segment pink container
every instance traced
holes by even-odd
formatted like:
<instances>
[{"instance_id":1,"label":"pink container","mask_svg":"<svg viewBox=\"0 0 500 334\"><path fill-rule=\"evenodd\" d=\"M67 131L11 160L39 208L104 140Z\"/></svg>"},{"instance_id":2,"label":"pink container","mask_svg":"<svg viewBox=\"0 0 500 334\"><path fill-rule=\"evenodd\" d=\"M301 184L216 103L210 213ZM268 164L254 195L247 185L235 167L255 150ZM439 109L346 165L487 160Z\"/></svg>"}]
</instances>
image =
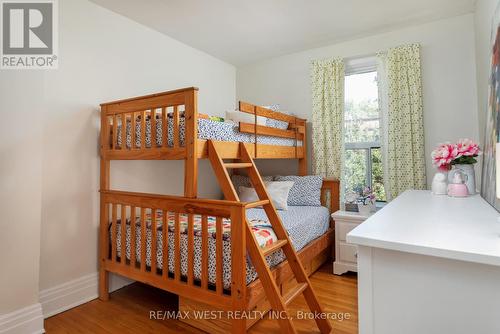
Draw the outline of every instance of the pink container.
<instances>
[{"instance_id":1,"label":"pink container","mask_svg":"<svg viewBox=\"0 0 500 334\"><path fill-rule=\"evenodd\" d=\"M452 197L466 197L469 195L468 190L466 184L449 184L448 187L448 195Z\"/></svg>"},{"instance_id":2,"label":"pink container","mask_svg":"<svg viewBox=\"0 0 500 334\"><path fill-rule=\"evenodd\" d=\"M452 178L452 182L448 185L447 190L448 195L452 197L465 197L469 195L468 189L466 183L467 179L467 175L459 169L455 169L455 170L450 171Z\"/></svg>"}]
</instances>

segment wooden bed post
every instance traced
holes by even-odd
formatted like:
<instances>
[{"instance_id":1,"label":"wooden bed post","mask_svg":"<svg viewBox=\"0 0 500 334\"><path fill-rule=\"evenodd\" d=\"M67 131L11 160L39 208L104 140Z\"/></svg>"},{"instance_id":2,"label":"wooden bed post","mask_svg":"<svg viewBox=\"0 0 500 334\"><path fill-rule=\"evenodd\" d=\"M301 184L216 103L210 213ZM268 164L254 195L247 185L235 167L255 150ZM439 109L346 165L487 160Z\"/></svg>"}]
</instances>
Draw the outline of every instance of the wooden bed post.
<instances>
[{"instance_id":1,"label":"wooden bed post","mask_svg":"<svg viewBox=\"0 0 500 334\"><path fill-rule=\"evenodd\" d=\"M190 198L197 198L198 159L198 154L197 150L198 138L197 139L198 131L198 112L197 107L198 103L197 98L198 88L193 88L185 93L185 146L186 150L184 192L184 196Z\"/></svg>"},{"instance_id":2,"label":"wooden bed post","mask_svg":"<svg viewBox=\"0 0 500 334\"><path fill-rule=\"evenodd\" d=\"M336 212L340 207L340 184L339 180L331 178L324 178L323 181L321 191L321 205L329 207L331 213ZM327 199L329 199L329 203L327 203Z\"/></svg>"},{"instance_id":3,"label":"wooden bed post","mask_svg":"<svg viewBox=\"0 0 500 334\"><path fill-rule=\"evenodd\" d=\"M298 175L303 176L307 175L307 167L308 169L307 156L308 152L307 151L307 131L306 126L307 128L307 123L305 120L303 123L304 130L303 131L303 138L302 142L303 156L302 158L298 159Z\"/></svg>"},{"instance_id":4,"label":"wooden bed post","mask_svg":"<svg viewBox=\"0 0 500 334\"><path fill-rule=\"evenodd\" d=\"M231 210L231 241L231 264L232 282L231 287L232 309L234 311L243 313L243 312L247 311L247 304L246 263L246 237L245 232L246 216L245 207L233 207ZM242 316L238 319L232 320L232 333L245 333L247 328L246 318Z\"/></svg>"},{"instance_id":5,"label":"wooden bed post","mask_svg":"<svg viewBox=\"0 0 500 334\"><path fill-rule=\"evenodd\" d=\"M105 261L108 255L108 249L109 245L108 238L108 207L104 201L102 192L100 195L100 223L99 270L99 299L105 301L109 299L109 274L105 269ZM101 191L110 189L110 160L107 159L104 154L104 150L108 148L109 142L109 136L108 117L106 117L106 106L101 106L101 134L100 138L101 142L100 149L101 149L100 170L100 189Z\"/></svg>"}]
</instances>

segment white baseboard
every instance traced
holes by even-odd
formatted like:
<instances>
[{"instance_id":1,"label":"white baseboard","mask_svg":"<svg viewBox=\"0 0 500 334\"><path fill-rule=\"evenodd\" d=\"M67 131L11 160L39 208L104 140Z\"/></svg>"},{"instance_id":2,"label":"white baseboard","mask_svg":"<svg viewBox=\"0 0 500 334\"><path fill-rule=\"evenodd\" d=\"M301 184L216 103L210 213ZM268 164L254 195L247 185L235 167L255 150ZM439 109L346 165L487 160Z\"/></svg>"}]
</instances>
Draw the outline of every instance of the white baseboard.
<instances>
[{"instance_id":1,"label":"white baseboard","mask_svg":"<svg viewBox=\"0 0 500 334\"><path fill-rule=\"evenodd\" d=\"M4 315L0 315L0 334L35 334L44 333L42 308L40 303L37 303Z\"/></svg>"},{"instance_id":2,"label":"white baseboard","mask_svg":"<svg viewBox=\"0 0 500 334\"><path fill-rule=\"evenodd\" d=\"M98 298L98 273L94 273L82 277L45 290L42 290L39 297L43 312L43 318L47 318L75 307L90 301L94 299ZM110 293L134 282L133 281L118 275L110 274Z\"/></svg>"}]
</instances>

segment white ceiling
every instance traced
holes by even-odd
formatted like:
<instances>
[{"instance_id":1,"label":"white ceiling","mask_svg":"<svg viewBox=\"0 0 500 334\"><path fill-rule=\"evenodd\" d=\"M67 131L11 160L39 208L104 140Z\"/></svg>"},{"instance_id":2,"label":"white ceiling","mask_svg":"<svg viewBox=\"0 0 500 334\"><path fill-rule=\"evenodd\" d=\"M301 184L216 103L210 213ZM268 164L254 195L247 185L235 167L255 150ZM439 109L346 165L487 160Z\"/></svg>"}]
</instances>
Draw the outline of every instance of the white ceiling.
<instances>
[{"instance_id":1,"label":"white ceiling","mask_svg":"<svg viewBox=\"0 0 500 334\"><path fill-rule=\"evenodd\" d=\"M235 65L242 65L271 57L322 46L354 38L396 29L403 26L417 24L472 12L474 8L474 0L90 0L102 6L152 28L191 46Z\"/></svg>"}]
</instances>

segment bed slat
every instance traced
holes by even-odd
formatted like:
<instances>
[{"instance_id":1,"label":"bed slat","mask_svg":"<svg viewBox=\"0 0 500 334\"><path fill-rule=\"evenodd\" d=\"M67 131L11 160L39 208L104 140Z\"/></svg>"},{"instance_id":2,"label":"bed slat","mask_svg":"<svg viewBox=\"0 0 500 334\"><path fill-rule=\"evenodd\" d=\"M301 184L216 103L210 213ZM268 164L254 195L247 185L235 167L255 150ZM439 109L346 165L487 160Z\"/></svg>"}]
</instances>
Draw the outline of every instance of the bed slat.
<instances>
[{"instance_id":1,"label":"bed slat","mask_svg":"<svg viewBox=\"0 0 500 334\"><path fill-rule=\"evenodd\" d=\"M168 277L169 264L168 255L169 248L168 231L168 211L163 210L162 213L162 252L163 257L162 260L162 274L165 279L169 278Z\"/></svg>"},{"instance_id":2,"label":"bed slat","mask_svg":"<svg viewBox=\"0 0 500 334\"><path fill-rule=\"evenodd\" d=\"M112 142L112 147L113 149L117 149L118 145L117 138L117 128L118 130L117 121L117 115L114 115L113 118L113 125Z\"/></svg>"},{"instance_id":3,"label":"bed slat","mask_svg":"<svg viewBox=\"0 0 500 334\"><path fill-rule=\"evenodd\" d=\"M126 211L127 207L126 206L122 204L121 207L120 225L121 227L121 247L120 251L121 251L120 259L122 264L126 264Z\"/></svg>"},{"instance_id":4,"label":"bed slat","mask_svg":"<svg viewBox=\"0 0 500 334\"><path fill-rule=\"evenodd\" d=\"M106 224L105 225L105 233L100 237L104 237L105 241L106 249L104 255L107 260L111 259L110 258L110 254L112 245L112 240L110 236L109 224L110 220L110 204L105 202L104 207L104 211L103 215L104 219L101 219L105 222L103 223L101 220L101 224Z\"/></svg>"},{"instance_id":5,"label":"bed slat","mask_svg":"<svg viewBox=\"0 0 500 334\"><path fill-rule=\"evenodd\" d=\"M135 143L136 139L136 112L132 113L131 126L131 149L135 149L136 147Z\"/></svg>"},{"instance_id":6,"label":"bed slat","mask_svg":"<svg viewBox=\"0 0 500 334\"><path fill-rule=\"evenodd\" d=\"M112 261L115 262L117 258L117 204L113 203L112 206L112 224L111 228L112 234Z\"/></svg>"},{"instance_id":7,"label":"bed slat","mask_svg":"<svg viewBox=\"0 0 500 334\"><path fill-rule=\"evenodd\" d=\"M279 112L276 112L266 108L241 101L239 103L239 110L246 113L255 114L259 116L262 116L273 119L287 122L291 123L295 121L296 117Z\"/></svg>"},{"instance_id":8,"label":"bed slat","mask_svg":"<svg viewBox=\"0 0 500 334\"><path fill-rule=\"evenodd\" d=\"M222 218L218 217L216 219L216 290L217 294L223 294L223 245L222 230Z\"/></svg>"},{"instance_id":9,"label":"bed slat","mask_svg":"<svg viewBox=\"0 0 500 334\"><path fill-rule=\"evenodd\" d=\"M156 142L157 133L156 128L156 110L157 109L153 108L151 110L151 122L150 120L151 128L151 148L157 147Z\"/></svg>"},{"instance_id":10,"label":"bed slat","mask_svg":"<svg viewBox=\"0 0 500 334\"><path fill-rule=\"evenodd\" d=\"M193 285L194 283L194 262L193 264L194 258L194 215L192 214L188 214L188 250L187 254L188 260L188 268L187 279L188 285Z\"/></svg>"},{"instance_id":11,"label":"bed slat","mask_svg":"<svg viewBox=\"0 0 500 334\"><path fill-rule=\"evenodd\" d=\"M168 147L168 119L166 109L164 106L162 109L162 146L164 147Z\"/></svg>"},{"instance_id":12,"label":"bed slat","mask_svg":"<svg viewBox=\"0 0 500 334\"><path fill-rule=\"evenodd\" d=\"M181 278L181 255L180 244L181 244L180 240L181 236L180 229L180 220L179 213L176 212L175 215L175 250L174 254L175 254L174 258L175 262L175 280L176 280L180 282Z\"/></svg>"},{"instance_id":13,"label":"bed slat","mask_svg":"<svg viewBox=\"0 0 500 334\"><path fill-rule=\"evenodd\" d=\"M142 207L141 208L141 249L140 270L143 272L147 271L146 270L146 241L147 237L146 220L146 209Z\"/></svg>"},{"instance_id":14,"label":"bed slat","mask_svg":"<svg viewBox=\"0 0 500 334\"><path fill-rule=\"evenodd\" d=\"M130 227L131 233L130 231L131 236L130 241L131 239L130 246L131 250L130 251L131 255L130 256L130 260L131 266L135 268L136 266L136 207L132 205L131 209L130 218L131 224L130 222Z\"/></svg>"},{"instance_id":15,"label":"bed slat","mask_svg":"<svg viewBox=\"0 0 500 334\"><path fill-rule=\"evenodd\" d=\"M173 117L173 140L174 148L178 148L179 146L179 121L179 117L178 106L174 106Z\"/></svg>"},{"instance_id":16,"label":"bed slat","mask_svg":"<svg viewBox=\"0 0 500 334\"><path fill-rule=\"evenodd\" d=\"M290 130L285 130L258 125L257 125L255 129L255 124L248 123L244 123L240 122L239 125L239 131L243 133L253 134L257 133L257 135L263 135L290 139L303 140L303 135L299 133L297 128Z\"/></svg>"},{"instance_id":17,"label":"bed slat","mask_svg":"<svg viewBox=\"0 0 500 334\"><path fill-rule=\"evenodd\" d=\"M144 110L141 114L141 147L139 147L143 150L146 149L146 118L147 114Z\"/></svg>"},{"instance_id":18,"label":"bed slat","mask_svg":"<svg viewBox=\"0 0 500 334\"><path fill-rule=\"evenodd\" d=\"M156 275L157 269L157 234L156 209L152 208L151 236L151 272L155 275Z\"/></svg>"},{"instance_id":19,"label":"bed slat","mask_svg":"<svg viewBox=\"0 0 500 334\"><path fill-rule=\"evenodd\" d=\"M121 115L121 141L122 143L121 148L122 150L126 150L127 149L126 144L126 121L127 113L126 115L125 113Z\"/></svg>"},{"instance_id":20,"label":"bed slat","mask_svg":"<svg viewBox=\"0 0 500 334\"><path fill-rule=\"evenodd\" d=\"M208 233L208 218L205 214L202 217L202 244L201 279L201 287L204 289L208 289Z\"/></svg>"},{"instance_id":21,"label":"bed slat","mask_svg":"<svg viewBox=\"0 0 500 334\"><path fill-rule=\"evenodd\" d=\"M111 123L112 121L112 117L107 116L103 116L101 117L106 117L105 124L104 135L103 144L103 148L109 149L113 149L112 136L112 127Z\"/></svg>"}]
</instances>

